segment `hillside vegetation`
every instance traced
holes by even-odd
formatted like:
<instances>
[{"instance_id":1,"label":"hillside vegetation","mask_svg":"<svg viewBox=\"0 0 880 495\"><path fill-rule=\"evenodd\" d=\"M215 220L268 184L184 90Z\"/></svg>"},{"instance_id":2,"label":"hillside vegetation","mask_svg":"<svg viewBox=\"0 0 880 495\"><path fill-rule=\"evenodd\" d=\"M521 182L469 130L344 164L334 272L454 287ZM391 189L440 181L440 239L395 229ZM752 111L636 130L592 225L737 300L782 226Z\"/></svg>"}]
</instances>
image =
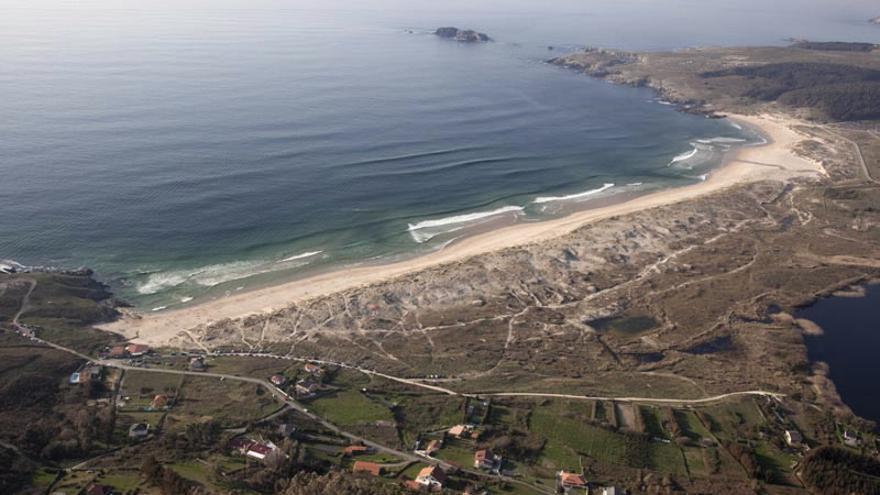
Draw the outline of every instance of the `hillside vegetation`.
<instances>
[{"instance_id":1,"label":"hillside vegetation","mask_svg":"<svg viewBox=\"0 0 880 495\"><path fill-rule=\"evenodd\" d=\"M701 77L708 79L737 77L745 79L746 83L741 91L741 96L769 102L776 101L786 106L814 108L832 120L860 120L880 117L880 70L840 64L820 63L779 63L753 66L744 66L701 73Z\"/></svg>"}]
</instances>

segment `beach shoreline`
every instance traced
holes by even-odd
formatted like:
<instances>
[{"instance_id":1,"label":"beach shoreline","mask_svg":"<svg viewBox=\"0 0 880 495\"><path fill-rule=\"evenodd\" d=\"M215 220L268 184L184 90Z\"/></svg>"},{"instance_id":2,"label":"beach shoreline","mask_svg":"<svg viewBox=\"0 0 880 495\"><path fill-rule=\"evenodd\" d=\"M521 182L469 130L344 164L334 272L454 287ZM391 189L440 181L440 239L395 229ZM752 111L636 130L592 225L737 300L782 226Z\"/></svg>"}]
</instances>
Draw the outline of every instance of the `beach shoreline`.
<instances>
[{"instance_id":1,"label":"beach shoreline","mask_svg":"<svg viewBox=\"0 0 880 495\"><path fill-rule=\"evenodd\" d=\"M244 291L198 303L187 307L149 314L128 313L117 321L102 325L102 329L120 334L133 341L155 346L165 345L183 331L222 320L269 313L317 297L384 282L439 266L458 263L478 255L545 241L563 236L591 223L612 217L682 202L721 191L733 186L770 179L788 180L794 177L824 175L821 166L796 155L791 148L803 138L794 128L799 122L791 118L778 115L747 116L743 115L728 115L733 122L754 128L766 137L767 143L759 146L747 146L731 151L720 166L711 172L706 180L700 183L653 192L627 200L589 209L580 210L556 219L510 225L463 238L437 251L397 261L340 268L294 280Z\"/></svg>"}]
</instances>

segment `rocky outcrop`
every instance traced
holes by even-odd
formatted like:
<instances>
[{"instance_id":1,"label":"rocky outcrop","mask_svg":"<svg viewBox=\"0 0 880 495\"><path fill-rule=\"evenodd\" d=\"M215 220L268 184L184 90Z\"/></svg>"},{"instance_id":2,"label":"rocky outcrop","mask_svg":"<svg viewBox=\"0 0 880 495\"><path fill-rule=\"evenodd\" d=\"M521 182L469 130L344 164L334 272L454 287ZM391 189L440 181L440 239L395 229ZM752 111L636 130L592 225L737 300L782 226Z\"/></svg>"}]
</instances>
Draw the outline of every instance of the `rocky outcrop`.
<instances>
[{"instance_id":1,"label":"rocky outcrop","mask_svg":"<svg viewBox=\"0 0 880 495\"><path fill-rule=\"evenodd\" d=\"M870 23L880 25L880 16L874 18L869 21Z\"/></svg>"},{"instance_id":2,"label":"rocky outcrop","mask_svg":"<svg viewBox=\"0 0 880 495\"><path fill-rule=\"evenodd\" d=\"M460 30L455 27L441 27L436 30L434 34L442 38L455 40L455 41L471 43L486 42L491 41L491 39L488 35L472 30Z\"/></svg>"}]
</instances>

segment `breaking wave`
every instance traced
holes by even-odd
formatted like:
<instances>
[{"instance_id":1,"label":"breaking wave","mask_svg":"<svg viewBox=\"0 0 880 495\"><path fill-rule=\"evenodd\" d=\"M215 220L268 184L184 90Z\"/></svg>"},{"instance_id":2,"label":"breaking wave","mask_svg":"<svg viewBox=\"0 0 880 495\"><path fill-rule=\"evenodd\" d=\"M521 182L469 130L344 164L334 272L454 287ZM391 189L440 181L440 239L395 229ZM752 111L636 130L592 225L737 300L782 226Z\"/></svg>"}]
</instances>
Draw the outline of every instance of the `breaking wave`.
<instances>
[{"instance_id":1,"label":"breaking wave","mask_svg":"<svg viewBox=\"0 0 880 495\"><path fill-rule=\"evenodd\" d=\"M136 287L138 293L144 295L150 295L178 287L187 286L213 287L225 283L279 270L278 262L256 261L239 261L235 262L210 265L190 270L177 270L150 274L145 281ZM292 257L281 261L288 262L307 258L306 254L313 257L319 252L314 252ZM181 299L182 304L193 299L188 296ZM303 265L309 263L304 261Z\"/></svg>"},{"instance_id":2,"label":"breaking wave","mask_svg":"<svg viewBox=\"0 0 880 495\"><path fill-rule=\"evenodd\" d=\"M465 214L431 220L427 220L408 225L408 231L415 242L420 243L426 242L440 234L452 232L459 230L466 224L484 220L496 216L509 213L521 213L525 208L518 206L505 206L495 210ZM447 228L456 224L457 227Z\"/></svg>"},{"instance_id":3,"label":"breaking wave","mask_svg":"<svg viewBox=\"0 0 880 495\"><path fill-rule=\"evenodd\" d=\"M533 202L539 204L558 201L564 201L580 199L595 195L615 186L613 183L606 183L601 187L583 192L564 196L553 196L539 197L535 198Z\"/></svg>"},{"instance_id":4,"label":"breaking wave","mask_svg":"<svg viewBox=\"0 0 880 495\"><path fill-rule=\"evenodd\" d=\"M693 147L690 151L680 154L676 156L671 160L670 165L671 165L688 160L693 157L699 152L699 148L697 146L693 146Z\"/></svg>"},{"instance_id":5,"label":"breaking wave","mask_svg":"<svg viewBox=\"0 0 880 495\"><path fill-rule=\"evenodd\" d=\"M312 257L323 253L323 251L313 251L311 252L307 252L291 256L278 261L278 263L284 263Z\"/></svg>"}]
</instances>

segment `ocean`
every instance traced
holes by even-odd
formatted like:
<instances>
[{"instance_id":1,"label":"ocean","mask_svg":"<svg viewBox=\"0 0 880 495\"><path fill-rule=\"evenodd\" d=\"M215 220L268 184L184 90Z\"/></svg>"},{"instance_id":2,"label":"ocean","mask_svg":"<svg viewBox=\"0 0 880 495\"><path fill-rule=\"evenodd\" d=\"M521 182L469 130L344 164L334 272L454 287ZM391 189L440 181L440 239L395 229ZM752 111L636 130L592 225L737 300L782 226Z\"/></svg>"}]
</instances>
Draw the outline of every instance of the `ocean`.
<instances>
[{"instance_id":1,"label":"ocean","mask_svg":"<svg viewBox=\"0 0 880 495\"><path fill-rule=\"evenodd\" d=\"M880 29L865 22L877 14L871 2L643 1L329 1L91 1L5 0L0 29L0 258L34 266L90 267L120 295L146 310L157 310L337 266L394 259L436 249L491 224L534 221L557 216L594 200L702 181L729 148L760 139L726 121L678 113L646 89L618 87L543 63L547 58L588 45L637 50L667 50L702 45L784 44L787 38L880 42ZM484 31L496 40L471 46L437 38L430 32L447 24Z\"/></svg>"}]
</instances>

